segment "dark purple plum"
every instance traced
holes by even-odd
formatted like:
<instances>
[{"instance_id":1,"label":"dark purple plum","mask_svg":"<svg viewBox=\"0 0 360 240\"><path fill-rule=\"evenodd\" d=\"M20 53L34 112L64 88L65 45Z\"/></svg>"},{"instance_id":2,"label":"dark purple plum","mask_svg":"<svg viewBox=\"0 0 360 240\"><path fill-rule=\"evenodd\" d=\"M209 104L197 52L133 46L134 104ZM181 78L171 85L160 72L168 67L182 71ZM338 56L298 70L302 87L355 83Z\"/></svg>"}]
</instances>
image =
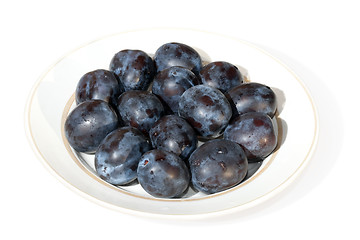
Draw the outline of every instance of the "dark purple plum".
<instances>
[{"instance_id":1,"label":"dark purple plum","mask_svg":"<svg viewBox=\"0 0 360 240\"><path fill-rule=\"evenodd\" d=\"M277 135L276 128L273 121L267 114L263 113L254 112L250 112L241 115L233 119L225 130L224 135L224 139L230 140L239 144L244 150L249 161L249 162L260 161L267 157L276 148L277 144Z\"/></svg>"},{"instance_id":2,"label":"dark purple plum","mask_svg":"<svg viewBox=\"0 0 360 240\"><path fill-rule=\"evenodd\" d=\"M104 180L114 185L123 185L131 182L137 178L137 169L140 158L143 154L151 149L151 145L140 131L135 128L129 127L123 127L113 131L105 137L99 146L95 154L95 168L99 176Z\"/></svg>"},{"instance_id":3,"label":"dark purple plum","mask_svg":"<svg viewBox=\"0 0 360 240\"><path fill-rule=\"evenodd\" d=\"M248 168L248 162L245 154L242 148L237 144L231 141L222 139L214 139L206 142L195 150L189 158L190 169L192 178L192 182L195 188L200 191L209 194L220 192L235 186L241 182L246 176Z\"/></svg>"},{"instance_id":4,"label":"dark purple plum","mask_svg":"<svg viewBox=\"0 0 360 240\"><path fill-rule=\"evenodd\" d=\"M197 140L197 136L193 128L182 118L178 116L174 115L165 115L158 121L155 124L150 130L149 134L153 147L159 149L167 151L174 153L179 156L183 159L187 159L194 150L196 149L198 141Z\"/></svg>"},{"instance_id":5,"label":"dark purple plum","mask_svg":"<svg viewBox=\"0 0 360 240\"><path fill-rule=\"evenodd\" d=\"M115 54L111 61L110 66L110 71L114 72L118 77L120 81L124 87L125 91L134 90L147 90L152 81L155 74L155 66L153 61L151 57L146 53L140 50L125 49Z\"/></svg>"},{"instance_id":6,"label":"dark purple plum","mask_svg":"<svg viewBox=\"0 0 360 240\"><path fill-rule=\"evenodd\" d=\"M174 66L163 70L157 73L157 74L154 78L152 89L152 93L156 95L165 103L164 105L168 107L171 112L176 113L178 112L178 106L179 100L182 94L189 88L197 85L199 81L197 77L193 72L188 69L181 67Z\"/></svg>"},{"instance_id":7,"label":"dark purple plum","mask_svg":"<svg viewBox=\"0 0 360 240\"><path fill-rule=\"evenodd\" d=\"M196 50L189 46L184 44L175 42L170 42L172 43L167 43L161 46L156 50L154 58L155 65L158 72L170 67L175 66L179 66L184 67L192 71L197 75L198 75L202 66L202 62L201 58L199 54Z\"/></svg>"},{"instance_id":8,"label":"dark purple plum","mask_svg":"<svg viewBox=\"0 0 360 240\"><path fill-rule=\"evenodd\" d=\"M173 153L157 149L148 152L144 154L141 158L137 169L138 179L140 184L146 192L155 197L162 198L172 198L181 196L187 189L189 185L190 179L190 174L188 169L184 161L178 156Z\"/></svg>"},{"instance_id":9,"label":"dark purple plum","mask_svg":"<svg viewBox=\"0 0 360 240\"><path fill-rule=\"evenodd\" d=\"M223 93L219 90L205 85L197 85L186 90L181 97L179 103L179 115L188 121L197 132L201 136L205 138L215 138L221 135L228 123L232 115L231 105L230 104Z\"/></svg>"},{"instance_id":10,"label":"dark purple plum","mask_svg":"<svg viewBox=\"0 0 360 240\"><path fill-rule=\"evenodd\" d=\"M222 91L222 92L226 92L232 88L239 85L243 83L243 78L241 73L238 68L234 65L230 63L222 61L218 61L216 62L212 62L208 64L202 68L199 75L202 83L218 89Z\"/></svg>"},{"instance_id":11,"label":"dark purple plum","mask_svg":"<svg viewBox=\"0 0 360 240\"><path fill-rule=\"evenodd\" d=\"M90 100L81 103L74 108L67 117L64 127L66 137L71 147L79 152L90 153L94 153L103 139L111 132L119 126L118 118L114 110L107 102L100 100Z\"/></svg>"},{"instance_id":12,"label":"dark purple plum","mask_svg":"<svg viewBox=\"0 0 360 240\"><path fill-rule=\"evenodd\" d=\"M240 85L233 88L228 91L228 95L234 104L238 115L249 112L261 112L267 114L271 117L273 117L276 111L277 103L275 94L271 88L265 85L258 83L252 82L250 83L245 83Z\"/></svg>"},{"instance_id":13,"label":"dark purple plum","mask_svg":"<svg viewBox=\"0 0 360 240\"><path fill-rule=\"evenodd\" d=\"M153 94L149 92L145 91L135 90L125 92L119 97L117 107L120 117L122 121L125 125L134 127L138 129L146 135L155 122L159 120L164 113L164 109L162 104L160 100Z\"/></svg>"},{"instance_id":14,"label":"dark purple plum","mask_svg":"<svg viewBox=\"0 0 360 240\"><path fill-rule=\"evenodd\" d=\"M78 83L76 88L75 95L76 103L78 104L85 101L96 99L102 100L107 102L114 107L116 102L119 96L124 90L122 86L118 81L114 73L103 69L99 69L87 73L82 76Z\"/></svg>"}]
</instances>

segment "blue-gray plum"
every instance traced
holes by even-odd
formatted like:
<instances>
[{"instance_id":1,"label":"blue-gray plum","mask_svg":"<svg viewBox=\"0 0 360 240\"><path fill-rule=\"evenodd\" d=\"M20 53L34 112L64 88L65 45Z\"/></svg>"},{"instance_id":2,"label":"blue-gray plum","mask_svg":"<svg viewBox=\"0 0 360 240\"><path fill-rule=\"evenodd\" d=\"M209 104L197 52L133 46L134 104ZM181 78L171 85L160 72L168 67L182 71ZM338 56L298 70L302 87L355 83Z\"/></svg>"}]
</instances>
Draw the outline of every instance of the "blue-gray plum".
<instances>
[{"instance_id":1,"label":"blue-gray plum","mask_svg":"<svg viewBox=\"0 0 360 240\"><path fill-rule=\"evenodd\" d=\"M137 167L140 159L143 154L151 149L151 145L140 131L132 127L123 127L115 130L105 137L99 146L95 154L95 168L99 176L104 180L114 185L123 185L131 182L137 178Z\"/></svg>"},{"instance_id":2,"label":"blue-gray plum","mask_svg":"<svg viewBox=\"0 0 360 240\"><path fill-rule=\"evenodd\" d=\"M150 130L149 134L153 147L155 148L172 152L179 156L183 159L187 159L194 150L196 149L198 141L195 131L187 121L180 117L175 115L167 115L158 120Z\"/></svg>"},{"instance_id":3,"label":"blue-gray plum","mask_svg":"<svg viewBox=\"0 0 360 240\"><path fill-rule=\"evenodd\" d=\"M138 180L143 189L151 195L155 197L162 198L169 198L180 197L187 189L189 185L190 179L190 174L188 169L184 161L178 156L173 153L157 149L155 149L145 153L141 158L137 170Z\"/></svg>"},{"instance_id":4,"label":"blue-gray plum","mask_svg":"<svg viewBox=\"0 0 360 240\"><path fill-rule=\"evenodd\" d=\"M86 101L96 99L102 100L108 102L111 106L115 106L117 99L124 89L121 83L119 83L114 73L107 70L99 69L87 73L82 76L77 85L75 93L75 99L77 104Z\"/></svg>"},{"instance_id":5,"label":"blue-gray plum","mask_svg":"<svg viewBox=\"0 0 360 240\"><path fill-rule=\"evenodd\" d=\"M199 75L202 83L218 89L225 92L236 86L237 86L243 83L243 78L241 73L238 68L234 65L230 63L223 61L215 61L217 62L212 62L204 66L201 70Z\"/></svg>"},{"instance_id":6,"label":"blue-gray plum","mask_svg":"<svg viewBox=\"0 0 360 240\"><path fill-rule=\"evenodd\" d=\"M235 142L239 144L244 150L249 161L249 162L260 161L267 157L275 149L277 145L277 141L278 133L276 132L276 128L273 121L267 114L263 113L254 112L250 112L241 115L233 119L225 130L224 135L224 139L230 140Z\"/></svg>"},{"instance_id":7,"label":"blue-gray plum","mask_svg":"<svg viewBox=\"0 0 360 240\"><path fill-rule=\"evenodd\" d=\"M171 42L161 45L156 51L154 56L154 60L157 71L158 72L170 67L175 66L179 66L184 67L191 70L197 75L198 75L202 66L202 62L201 58L199 54L196 50L189 46L185 44L175 42Z\"/></svg>"},{"instance_id":8,"label":"blue-gray plum","mask_svg":"<svg viewBox=\"0 0 360 240\"><path fill-rule=\"evenodd\" d=\"M132 90L123 93L118 100L117 107L120 117L122 121L125 125L134 127L138 129L146 135L155 122L159 120L164 113L164 108L161 102L155 95L151 93L146 91L136 90Z\"/></svg>"},{"instance_id":9,"label":"blue-gray plum","mask_svg":"<svg viewBox=\"0 0 360 240\"><path fill-rule=\"evenodd\" d=\"M206 142L195 150L189 158L189 162L192 179L192 183L195 188L200 191L209 194L220 192L235 186L241 182L246 176L248 168L248 162L245 154L242 148L236 143L228 140L220 139L215 139Z\"/></svg>"},{"instance_id":10,"label":"blue-gray plum","mask_svg":"<svg viewBox=\"0 0 360 240\"><path fill-rule=\"evenodd\" d=\"M197 85L190 88L183 93L179 102L179 115L188 121L198 134L204 138L215 138L220 136L227 125L232 115L232 111L231 106L224 94L220 90L204 85Z\"/></svg>"},{"instance_id":11,"label":"blue-gray plum","mask_svg":"<svg viewBox=\"0 0 360 240\"><path fill-rule=\"evenodd\" d=\"M276 111L277 103L275 94L271 88L263 84L252 82L250 83L245 83L237 86L229 90L227 93L235 107L238 115L249 112L261 112L267 114L271 117L273 117Z\"/></svg>"},{"instance_id":12,"label":"blue-gray plum","mask_svg":"<svg viewBox=\"0 0 360 240\"><path fill-rule=\"evenodd\" d=\"M172 113L178 113L178 106L179 100L182 94L188 89L198 84L199 82L198 78L193 72L188 69L183 67L174 66L163 70L157 73L154 78L152 88L152 93L158 96L160 100L162 100L168 111Z\"/></svg>"},{"instance_id":13,"label":"blue-gray plum","mask_svg":"<svg viewBox=\"0 0 360 240\"><path fill-rule=\"evenodd\" d=\"M134 90L146 90L151 83L155 74L155 67L154 63L152 59L148 54L143 51L139 50L125 49L115 54L111 60L109 69L117 75L120 81L124 87L125 91Z\"/></svg>"},{"instance_id":14,"label":"blue-gray plum","mask_svg":"<svg viewBox=\"0 0 360 240\"><path fill-rule=\"evenodd\" d=\"M107 102L100 100L91 100L80 103L68 115L64 125L65 135L71 147L79 152L90 153L94 153L103 139L111 132L119 126L118 118L114 110Z\"/></svg>"}]
</instances>

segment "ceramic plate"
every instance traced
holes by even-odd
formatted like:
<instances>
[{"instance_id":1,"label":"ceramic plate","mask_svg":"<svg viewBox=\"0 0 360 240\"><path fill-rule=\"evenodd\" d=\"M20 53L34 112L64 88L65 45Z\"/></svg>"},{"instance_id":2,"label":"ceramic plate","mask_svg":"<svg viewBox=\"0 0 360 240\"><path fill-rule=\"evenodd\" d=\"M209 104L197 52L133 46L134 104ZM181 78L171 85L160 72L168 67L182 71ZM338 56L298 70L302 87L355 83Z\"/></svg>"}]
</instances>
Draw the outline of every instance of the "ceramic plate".
<instances>
[{"instance_id":1,"label":"ceramic plate","mask_svg":"<svg viewBox=\"0 0 360 240\"><path fill-rule=\"evenodd\" d=\"M160 214L181 215L209 213L232 209L240 210L254 205L267 199L287 186L302 170L310 158L315 147L318 131L318 123L315 105L303 82L284 64L263 50L247 42L215 34L198 31L178 29L153 29L147 30L128 32L105 37L85 45L69 53L53 65L38 81L33 88L27 105L26 120L27 132L35 152L51 171L68 186L85 196L107 206L121 210ZM108 69L110 61L115 53L124 49L139 49L151 54L155 53L156 49L166 42L180 42L191 46L197 50L205 61L227 61L239 66L241 70L247 77L249 81L262 83L271 87L277 94L279 101L277 117L279 136L279 146L261 165L251 177L239 185L226 191L210 195L201 194L190 190L182 199L158 199L149 195L137 184L121 187L115 187L101 180L94 172L93 155L78 154L72 150L64 137L63 125L67 115L74 106L74 91L77 83L84 73L97 69Z\"/></svg>"}]
</instances>

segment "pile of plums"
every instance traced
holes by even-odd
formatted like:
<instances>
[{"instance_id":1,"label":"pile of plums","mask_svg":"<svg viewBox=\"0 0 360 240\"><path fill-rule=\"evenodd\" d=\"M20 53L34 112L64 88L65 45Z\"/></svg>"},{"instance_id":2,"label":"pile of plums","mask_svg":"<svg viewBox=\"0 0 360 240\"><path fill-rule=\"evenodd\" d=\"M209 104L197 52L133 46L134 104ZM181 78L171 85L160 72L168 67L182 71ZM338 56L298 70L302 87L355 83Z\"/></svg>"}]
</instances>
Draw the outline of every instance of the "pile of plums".
<instances>
[{"instance_id":1,"label":"pile of plums","mask_svg":"<svg viewBox=\"0 0 360 240\"><path fill-rule=\"evenodd\" d=\"M152 57L143 51L126 49L114 54L108 70L100 69L85 73L78 82L75 93L77 106L69 113L65 122L65 135L71 147L76 151L89 154L95 154L95 168L99 177L109 183L118 186L125 185L137 180L144 190L154 197L165 198L180 198L190 186L195 190L210 194L220 192L235 186L243 181L248 171L248 163L261 161L274 151L277 144L277 130L274 119L276 110L276 97L271 88L259 83L244 81L242 74L236 66L223 60L204 64L198 52L191 47L181 43L171 42L160 46Z\"/></svg>"}]
</instances>

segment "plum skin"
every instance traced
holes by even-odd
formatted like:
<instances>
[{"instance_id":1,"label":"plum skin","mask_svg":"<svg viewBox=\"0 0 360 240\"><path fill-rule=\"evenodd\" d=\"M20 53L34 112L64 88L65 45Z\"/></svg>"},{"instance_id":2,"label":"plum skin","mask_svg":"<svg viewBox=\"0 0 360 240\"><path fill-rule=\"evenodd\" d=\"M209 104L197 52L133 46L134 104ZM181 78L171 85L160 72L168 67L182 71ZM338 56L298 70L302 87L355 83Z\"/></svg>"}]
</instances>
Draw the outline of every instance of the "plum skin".
<instances>
[{"instance_id":1,"label":"plum skin","mask_svg":"<svg viewBox=\"0 0 360 240\"><path fill-rule=\"evenodd\" d=\"M107 102L113 107L114 107L118 97L124 90L122 86L118 81L114 73L107 70L102 69L98 69L87 73L82 76L78 83L76 88L75 95L76 103L78 104L85 101L96 99L102 100Z\"/></svg>"},{"instance_id":2,"label":"plum skin","mask_svg":"<svg viewBox=\"0 0 360 240\"><path fill-rule=\"evenodd\" d=\"M139 50L128 49L124 49L115 54L112 59L110 63L109 69L117 75L121 84L123 85L125 91L134 90L146 90L151 83L155 74L155 67L154 63L152 59L148 54L143 51Z\"/></svg>"},{"instance_id":3,"label":"plum skin","mask_svg":"<svg viewBox=\"0 0 360 240\"><path fill-rule=\"evenodd\" d=\"M183 67L174 66L165 69L157 73L154 78L153 83L152 89L152 93L159 97L159 99L163 101L165 106L169 112L174 113L178 113L178 106L179 100L182 94L188 89L198 84L199 81L196 75L190 70Z\"/></svg>"},{"instance_id":4,"label":"plum skin","mask_svg":"<svg viewBox=\"0 0 360 240\"><path fill-rule=\"evenodd\" d=\"M274 117L277 107L277 99L275 94L273 90L269 87L263 84L258 83L254 82L244 83L233 88L228 91L227 94L228 98L233 106L235 115L240 115L244 113L251 112L261 112L267 114L271 117Z\"/></svg>"},{"instance_id":5,"label":"plum skin","mask_svg":"<svg viewBox=\"0 0 360 240\"><path fill-rule=\"evenodd\" d=\"M188 188L190 180L190 174L188 169L184 161L178 156L173 153L157 149L155 149L145 153L141 158L137 169L138 179L140 184L146 192L155 197L162 198L171 198L180 197L185 191Z\"/></svg>"},{"instance_id":6,"label":"plum skin","mask_svg":"<svg viewBox=\"0 0 360 240\"><path fill-rule=\"evenodd\" d=\"M121 120L125 125L134 127L140 130L143 134L148 135L148 132L155 122L159 120L163 116L164 112L164 108L161 102L155 95L147 91L135 90L125 92L118 98L117 107Z\"/></svg>"},{"instance_id":7,"label":"plum skin","mask_svg":"<svg viewBox=\"0 0 360 240\"><path fill-rule=\"evenodd\" d=\"M155 53L154 60L141 50L124 50L117 53L110 62L110 71L99 69L85 74L78 83L75 94L76 106L69 114L64 125L64 132L69 144L75 151L91 154L95 153L95 168L100 178L114 185L123 185L133 181L141 171L143 181L138 181L144 190L155 197L164 198L181 197L191 181L195 189L207 194L217 193L234 187L246 178L248 163L259 163L275 150L278 143L276 120L275 116L277 101L275 94L268 86L258 83L244 83L240 72L240 80L228 79L230 75L236 75L233 68L227 72L222 62L214 62L202 67L200 55L192 48L182 43L171 42L163 45ZM216 73L210 73L209 69L214 66L224 68ZM197 134L200 139L205 138L206 142L197 148ZM164 79L169 80L167 85L174 87L161 92L161 88L165 87ZM155 75L164 78L154 82L151 90L149 87ZM183 79L177 78L178 73L183 73ZM223 134L224 138L212 140ZM187 94L197 87L197 91ZM214 89L224 94L220 96ZM153 179L156 172L157 178ZM128 126L120 128L124 124Z\"/></svg>"},{"instance_id":8,"label":"plum skin","mask_svg":"<svg viewBox=\"0 0 360 240\"><path fill-rule=\"evenodd\" d=\"M231 106L224 94L220 90L204 85L197 85L190 88L183 93L179 102L179 109L178 114L189 122L201 137L209 139L219 137L227 125L232 116L232 111Z\"/></svg>"},{"instance_id":9,"label":"plum skin","mask_svg":"<svg viewBox=\"0 0 360 240\"><path fill-rule=\"evenodd\" d=\"M224 132L224 139L230 140L235 142L239 144L244 150L249 161L250 162L260 161L264 159L273 152L277 145L278 134L276 131L276 127L272 119L268 115L264 113L254 112L249 112L236 117L231 121L227 127Z\"/></svg>"},{"instance_id":10,"label":"plum skin","mask_svg":"<svg viewBox=\"0 0 360 240\"><path fill-rule=\"evenodd\" d=\"M91 100L80 103L72 110L67 117L64 125L65 135L71 147L75 149L76 151L86 153L94 153L101 142L105 138L107 134L116 129L119 125L118 117L115 111L107 102L100 100Z\"/></svg>"},{"instance_id":11,"label":"plum skin","mask_svg":"<svg viewBox=\"0 0 360 240\"><path fill-rule=\"evenodd\" d=\"M154 60L157 73L158 72L170 67L175 66L179 66L187 68L193 72L198 75L201 69L202 65L202 61L200 56L198 52L194 49L188 45L176 42L171 42L162 45L155 51Z\"/></svg>"},{"instance_id":12,"label":"plum skin","mask_svg":"<svg viewBox=\"0 0 360 240\"><path fill-rule=\"evenodd\" d=\"M232 88L239 85L243 83L243 77L241 73L238 68L234 65L230 63L223 61L215 61L217 62L212 62L204 66L201 70L199 76L201 80L202 84L208 85L212 87L216 88L222 91L222 92L226 92Z\"/></svg>"},{"instance_id":13,"label":"plum skin","mask_svg":"<svg viewBox=\"0 0 360 240\"><path fill-rule=\"evenodd\" d=\"M151 146L143 134L135 128L131 127L122 127L113 131L105 137L99 146L95 154L95 168L100 178L114 185L123 185L131 182L137 178L137 166L142 154L150 150Z\"/></svg>"},{"instance_id":14,"label":"plum skin","mask_svg":"<svg viewBox=\"0 0 360 240\"><path fill-rule=\"evenodd\" d=\"M196 149L198 141L195 131L186 120L178 116L174 115L166 115L156 122L149 132L150 139L154 148L165 150L174 153L179 156L183 159L187 159L194 150Z\"/></svg>"},{"instance_id":15,"label":"plum skin","mask_svg":"<svg viewBox=\"0 0 360 240\"><path fill-rule=\"evenodd\" d=\"M195 188L200 191L209 194L220 192L235 186L241 182L246 177L248 166L248 162L245 154L242 148L236 143L228 140L220 139L215 139L206 142L195 150L190 157L189 161L192 178L192 182Z\"/></svg>"}]
</instances>

